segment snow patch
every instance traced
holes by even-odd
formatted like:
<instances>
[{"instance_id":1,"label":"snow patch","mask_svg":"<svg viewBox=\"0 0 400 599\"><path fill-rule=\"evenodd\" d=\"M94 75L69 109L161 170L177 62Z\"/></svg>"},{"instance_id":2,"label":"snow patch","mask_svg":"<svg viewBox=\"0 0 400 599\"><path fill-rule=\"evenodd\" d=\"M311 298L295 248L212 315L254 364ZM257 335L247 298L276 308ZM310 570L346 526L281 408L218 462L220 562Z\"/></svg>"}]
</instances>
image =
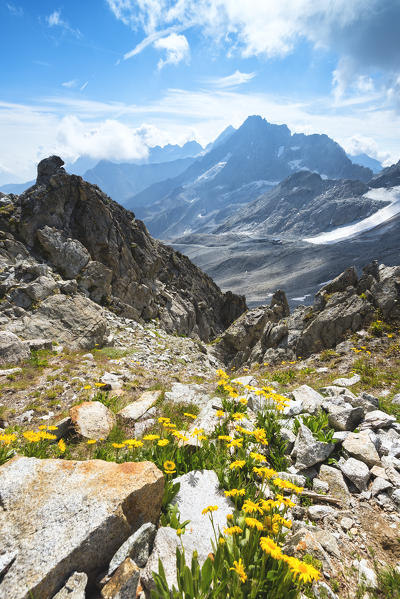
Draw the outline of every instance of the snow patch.
<instances>
[{"instance_id":1,"label":"snow patch","mask_svg":"<svg viewBox=\"0 0 400 599\"><path fill-rule=\"evenodd\" d=\"M383 188L373 189L369 190L363 197L384 202L390 202L390 204L379 210L370 216L356 223L338 228L329 232L325 232L313 237L305 238L304 241L314 244L330 244L352 238L361 233L372 229L389 220L394 216L400 213L400 186L389 189Z\"/></svg>"},{"instance_id":2,"label":"snow patch","mask_svg":"<svg viewBox=\"0 0 400 599\"><path fill-rule=\"evenodd\" d=\"M310 294L306 294L306 295L298 297L294 297L293 296L292 301L305 301L307 297L310 297Z\"/></svg>"},{"instance_id":3,"label":"snow patch","mask_svg":"<svg viewBox=\"0 0 400 599\"><path fill-rule=\"evenodd\" d=\"M280 146L277 152L277 156L279 159L282 155L284 151L284 146Z\"/></svg>"},{"instance_id":4,"label":"snow patch","mask_svg":"<svg viewBox=\"0 0 400 599\"><path fill-rule=\"evenodd\" d=\"M200 175L195 181L195 183L203 182L206 180L210 180L216 177L217 174L224 168L227 163L229 156L227 156L224 160L214 165L209 169Z\"/></svg>"},{"instance_id":5,"label":"snow patch","mask_svg":"<svg viewBox=\"0 0 400 599\"><path fill-rule=\"evenodd\" d=\"M295 160L289 161L288 164L292 171L293 170L297 170L300 168L302 161L301 159L297 159Z\"/></svg>"}]
</instances>

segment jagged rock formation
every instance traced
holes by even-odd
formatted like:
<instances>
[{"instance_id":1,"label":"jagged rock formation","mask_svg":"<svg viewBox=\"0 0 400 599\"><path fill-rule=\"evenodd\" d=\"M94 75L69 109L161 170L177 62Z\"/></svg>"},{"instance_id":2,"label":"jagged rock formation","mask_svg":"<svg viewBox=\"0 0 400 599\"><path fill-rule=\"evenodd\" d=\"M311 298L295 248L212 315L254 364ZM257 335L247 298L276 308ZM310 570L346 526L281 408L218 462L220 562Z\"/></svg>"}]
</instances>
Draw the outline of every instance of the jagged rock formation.
<instances>
[{"instance_id":1,"label":"jagged rock formation","mask_svg":"<svg viewBox=\"0 0 400 599\"><path fill-rule=\"evenodd\" d=\"M57 337L64 336L60 329L67 331L63 340L74 346L88 347L101 342L106 334L105 322L99 304L107 306L120 314L139 320L159 319L163 327L170 332L198 336L204 340L209 340L223 330L245 310L245 299L229 292L223 294L210 278L193 265L189 259L151 238L142 222L136 220L133 214L111 200L97 187L86 182L80 177L65 173L62 160L53 156L39 163L37 184L19 196L3 197L0 212L0 259L2 268L0 292L3 299L1 306L1 327L25 335L35 336L39 321L47 336L52 338L51 329L45 322L61 320ZM70 331L68 313L82 321L83 332ZM89 331L85 341L85 320Z\"/></svg>"},{"instance_id":2,"label":"jagged rock formation","mask_svg":"<svg viewBox=\"0 0 400 599\"><path fill-rule=\"evenodd\" d=\"M275 293L269 306L259 306L248 311L236 320L224 333L215 347L215 352L227 365L238 366L246 362L278 361L284 359L294 359L307 356L335 346L344 340L347 335L369 325L375 319L381 315L386 321L400 321L400 267L387 267L374 261L363 269L363 275L359 278L355 268L351 267L320 289L316 296L312 307L298 307L290 316L286 296L281 290Z\"/></svg>"}]
</instances>

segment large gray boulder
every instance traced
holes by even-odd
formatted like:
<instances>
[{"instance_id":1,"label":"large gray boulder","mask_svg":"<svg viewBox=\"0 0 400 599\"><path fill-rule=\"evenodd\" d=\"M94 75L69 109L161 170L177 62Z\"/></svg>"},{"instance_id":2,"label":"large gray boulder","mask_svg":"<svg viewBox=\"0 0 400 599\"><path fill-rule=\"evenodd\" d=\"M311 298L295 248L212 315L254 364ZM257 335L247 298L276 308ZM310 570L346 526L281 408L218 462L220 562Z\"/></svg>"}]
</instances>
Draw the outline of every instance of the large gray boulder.
<instances>
[{"instance_id":1,"label":"large gray boulder","mask_svg":"<svg viewBox=\"0 0 400 599\"><path fill-rule=\"evenodd\" d=\"M343 473L360 491L365 491L367 488L367 484L370 477L370 472L368 466L363 462L352 457L341 464L340 467Z\"/></svg>"},{"instance_id":2,"label":"large gray boulder","mask_svg":"<svg viewBox=\"0 0 400 599\"><path fill-rule=\"evenodd\" d=\"M190 520L190 524L186 528L185 534L179 539L175 530L168 528L160 528L157 532L152 553L148 561L142 577L145 586L149 589L153 586L151 571L158 572L158 559L161 558L167 575L168 583L177 585L176 580L176 568L175 557L176 547L182 542L185 549L186 561L189 565L194 549L198 552L199 562L203 563L212 549L211 540L214 540L214 531L208 514L203 515L202 510L210 505L217 505L219 510L212 512L215 530L222 529L227 526L226 516L233 512L234 506L225 496L219 485L217 474L213 471L204 470L190 472L174 480L180 483L180 489L174 501L180 511L180 521Z\"/></svg>"},{"instance_id":3,"label":"large gray boulder","mask_svg":"<svg viewBox=\"0 0 400 599\"><path fill-rule=\"evenodd\" d=\"M374 444L371 439L369 431L362 431L358 433L350 433L344 441L342 446L345 451L351 456L366 463L370 467L381 465L380 458Z\"/></svg>"},{"instance_id":4,"label":"large gray boulder","mask_svg":"<svg viewBox=\"0 0 400 599\"><path fill-rule=\"evenodd\" d=\"M18 363L30 357L30 352L29 347L18 338L14 333L7 331L0 331L0 365L7 364L13 364Z\"/></svg>"},{"instance_id":5,"label":"large gray boulder","mask_svg":"<svg viewBox=\"0 0 400 599\"><path fill-rule=\"evenodd\" d=\"M63 294L57 294L49 297L42 302L35 311L7 324L7 329L26 339L44 337L54 340L73 349L92 349L96 344L103 345L108 334L108 327L102 308L90 300L79 295L70 297Z\"/></svg>"},{"instance_id":6,"label":"large gray boulder","mask_svg":"<svg viewBox=\"0 0 400 599\"><path fill-rule=\"evenodd\" d=\"M160 513L164 484L163 474L150 462L118 464L99 460L79 461L16 457L0 467L0 484L3 509L0 513L0 525L3 553L17 554L0 581L0 599L28 599L32 598L49 599L62 588L70 574L75 571L84 572L88 577L90 585L94 583L101 572L108 567L109 561L124 541L145 522L156 522Z\"/></svg>"},{"instance_id":7,"label":"large gray boulder","mask_svg":"<svg viewBox=\"0 0 400 599\"><path fill-rule=\"evenodd\" d=\"M327 459L334 449L335 444L321 442L315 439L310 429L301 423L291 456L297 459L296 460L295 467L299 470L303 470L311 467Z\"/></svg>"}]
</instances>

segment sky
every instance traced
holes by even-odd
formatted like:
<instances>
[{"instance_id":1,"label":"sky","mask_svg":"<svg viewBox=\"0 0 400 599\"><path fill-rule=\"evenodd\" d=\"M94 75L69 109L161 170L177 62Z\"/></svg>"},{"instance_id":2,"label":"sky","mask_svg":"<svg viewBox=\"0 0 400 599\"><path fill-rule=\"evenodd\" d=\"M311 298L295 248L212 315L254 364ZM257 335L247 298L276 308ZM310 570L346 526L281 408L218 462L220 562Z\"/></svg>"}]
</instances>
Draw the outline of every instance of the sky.
<instances>
[{"instance_id":1,"label":"sky","mask_svg":"<svg viewBox=\"0 0 400 599\"><path fill-rule=\"evenodd\" d=\"M0 184L25 181L34 177L37 161L55 152L69 163L83 156L120 162L146 158L149 147L195 139L204 146L230 124L238 128L248 115L259 114L272 123L286 123L293 132L326 133L351 153L365 152L389 165L400 160L400 0L245 0L59 0L0 0L2 47L0 58Z\"/></svg>"}]
</instances>

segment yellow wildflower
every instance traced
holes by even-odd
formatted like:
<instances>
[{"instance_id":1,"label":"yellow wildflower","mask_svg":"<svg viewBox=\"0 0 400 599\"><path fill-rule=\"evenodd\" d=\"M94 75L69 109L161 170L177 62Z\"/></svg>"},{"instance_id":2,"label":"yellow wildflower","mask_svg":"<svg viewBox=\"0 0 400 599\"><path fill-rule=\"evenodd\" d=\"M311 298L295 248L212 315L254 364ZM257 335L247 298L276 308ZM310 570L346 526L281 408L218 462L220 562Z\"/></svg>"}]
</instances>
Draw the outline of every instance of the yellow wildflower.
<instances>
[{"instance_id":1,"label":"yellow wildflower","mask_svg":"<svg viewBox=\"0 0 400 599\"><path fill-rule=\"evenodd\" d=\"M246 463L245 460L237 460L233 462L232 462L229 467L231 470L234 469L238 468L239 469L243 468L243 467L245 464Z\"/></svg>"},{"instance_id":2,"label":"yellow wildflower","mask_svg":"<svg viewBox=\"0 0 400 599\"><path fill-rule=\"evenodd\" d=\"M163 467L164 465L164 470L166 474L172 474L176 472L176 466L174 462L169 460L168 460L164 462Z\"/></svg>"},{"instance_id":3,"label":"yellow wildflower","mask_svg":"<svg viewBox=\"0 0 400 599\"><path fill-rule=\"evenodd\" d=\"M215 506L211 505L202 510L202 515L206 515L208 513L212 513L210 512L216 511L218 510L218 506L214 505Z\"/></svg>"},{"instance_id":4,"label":"yellow wildflower","mask_svg":"<svg viewBox=\"0 0 400 599\"><path fill-rule=\"evenodd\" d=\"M238 448L242 448L243 443L243 439L241 438L237 438L239 439L234 439L230 442L227 444L227 448L231 448L234 447Z\"/></svg>"},{"instance_id":5,"label":"yellow wildflower","mask_svg":"<svg viewBox=\"0 0 400 599\"><path fill-rule=\"evenodd\" d=\"M180 535L184 534L185 530L184 528L178 528L176 531L177 536L182 536Z\"/></svg>"},{"instance_id":6,"label":"yellow wildflower","mask_svg":"<svg viewBox=\"0 0 400 599\"><path fill-rule=\"evenodd\" d=\"M239 399L239 403L243 405L247 405L248 401L249 400L244 397L242 397Z\"/></svg>"},{"instance_id":7,"label":"yellow wildflower","mask_svg":"<svg viewBox=\"0 0 400 599\"><path fill-rule=\"evenodd\" d=\"M224 534L226 534L232 536L232 535L237 533L238 534L242 533L244 531L238 526L231 526L233 527L225 528L224 530Z\"/></svg>"},{"instance_id":8,"label":"yellow wildflower","mask_svg":"<svg viewBox=\"0 0 400 599\"><path fill-rule=\"evenodd\" d=\"M245 418L245 414L240 412L236 412L232 414L232 418L237 421L239 421Z\"/></svg>"},{"instance_id":9,"label":"yellow wildflower","mask_svg":"<svg viewBox=\"0 0 400 599\"><path fill-rule=\"evenodd\" d=\"M219 418L223 417L225 413L224 412L223 410L217 410L216 415Z\"/></svg>"},{"instance_id":10,"label":"yellow wildflower","mask_svg":"<svg viewBox=\"0 0 400 599\"><path fill-rule=\"evenodd\" d=\"M244 503L242 508L244 512L249 513L259 512L262 516L263 510L261 506L257 503L251 500L247 499L244 502Z\"/></svg>"},{"instance_id":11,"label":"yellow wildflower","mask_svg":"<svg viewBox=\"0 0 400 599\"><path fill-rule=\"evenodd\" d=\"M51 431L55 431L58 430L58 426L52 425L50 426L49 427L48 425L47 430Z\"/></svg>"},{"instance_id":12,"label":"yellow wildflower","mask_svg":"<svg viewBox=\"0 0 400 599\"><path fill-rule=\"evenodd\" d=\"M226 542L225 541L224 537L220 537L218 542L219 542L220 545L222 545Z\"/></svg>"},{"instance_id":13,"label":"yellow wildflower","mask_svg":"<svg viewBox=\"0 0 400 599\"><path fill-rule=\"evenodd\" d=\"M95 444L97 441L93 439L91 439L87 441L87 444L90 445Z\"/></svg>"},{"instance_id":14,"label":"yellow wildflower","mask_svg":"<svg viewBox=\"0 0 400 599\"><path fill-rule=\"evenodd\" d=\"M60 452L63 453L66 451L66 445L63 439L60 439L58 443L58 447Z\"/></svg>"},{"instance_id":15,"label":"yellow wildflower","mask_svg":"<svg viewBox=\"0 0 400 599\"><path fill-rule=\"evenodd\" d=\"M164 417L159 417L158 420L159 423L165 423L170 422L170 418Z\"/></svg>"},{"instance_id":16,"label":"yellow wildflower","mask_svg":"<svg viewBox=\"0 0 400 599\"><path fill-rule=\"evenodd\" d=\"M220 440L229 442L232 441L232 437L227 435L222 435L218 436L219 441Z\"/></svg>"},{"instance_id":17,"label":"yellow wildflower","mask_svg":"<svg viewBox=\"0 0 400 599\"><path fill-rule=\"evenodd\" d=\"M229 521L232 521L233 519L233 514L227 514L226 518L228 522Z\"/></svg>"},{"instance_id":18,"label":"yellow wildflower","mask_svg":"<svg viewBox=\"0 0 400 599\"><path fill-rule=\"evenodd\" d=\"M85 390L90 390L92 388L90 384L86 385L82 388Z\"/></svg>"},{"instance_id":19,"label":"yellow wildflower","mask_svg":"<svg viewBox=\"0 0 400 599\"><path fill-rule=\"evenodd\" d=\"M234 560L236 561L233 562L234 566L229 569L235 571L238 575L242 583L246 582L247 578L247 576L245 572L242 560L240 557L239 561Z\"/></svg>"},{"instance_id":20,"label":"yellow wildflower","mask_svg":"<svg viewBox=\"0 0 400 599\"><path fill-rule=\"evenodd\" d=\"M40 430L46 430L47 426L45 425L41 425L37 428Z\"/></svg>"},{"instance_id":21,"label":"yellow wildflower","mask_svg":"<svg viewBox=\"0 0 400 599\"><path fill-rule=\"evenodd\" d=\"M262 462L267 462L267 458L263 455L259 453L255 452L250 452L250 457L257 461Z\"/></svg>"},{"instance_id":22,"label":"yellow wildflower","mask_svg":"<svg viewBox=\"0 0 400 599\"><path fill-rule=\"evenodd\" d=\"M117 449L120 449L124 447L124 443L112 443L112 446Z\"/></svg>"},{"instance_id":23,"label":"yellow wildflower","mask_svg":"<svg viewBox=\"0 0 400 599\"><path fill-rule=\"evenodd\" d=\"M160 438L160 436L156 434L148 434L143 437L143 440L150 441L156 440Z\"/></svg>"},{"instance_id":24,"label":"yellow wildflower","mask_svg":"<svg viewBox=\"0 0 400 599\"><path fill-rule=\"evenodd\" d=\"M264 528L263 524L255 518L251 517L246 517L245 519L246 525L250 527L251 528L255 528L259 531L262 531Z\"/></svg>"},{"instance_id":25,"label":"yellow wildflower","mask_svg":"<svg viewBox=\"0 0 400 599\"><path fill-rule=\"evenodd\" d=\"M101 382L96 382L94 383L95 387L100 388L106 386L106 384Z\"/></svg>"},{"instance_id":26,"label":"yellow wildflower","mask_svg":"<svg viewBox=\"0 0 400 599\"><path fill-rule=\"evenodd\" d=\"M269 479L275 476L276 476L277 472L274 470L270 468L264 467L253 467L253 472L263 478L267 478Z\"/></svg>"},{"instance_id":27,"label":"yellow wildflower","mask_svg":"<svg viewBox=\"0 0 400 599\"><path fill-rule=\"evenodd\" d=\"M260 544L261 548L267 555L271 555L274 559L282 559L282 555L283 555L280 547L269 537L261 537L260 540Z\"/></svg>"},{"instance_id":28,"label":"yellow wildflower","mask_svg":"<svg viewBox=\"0 0 400 599\"><path fill-rule=\"evenodd\" d=\"M286 556L285 559L289 566L290 572L302 582L306 583L314 581L319 579L320 575L319 571L314 567L310 564L307 564L293 557Z\"/></svg>"},{"instance_id":29,"label":"yellow wildflower","mask_svg":"<svg viewBox=\"0 0 400 599\"><path fill-rule=\"evenodd\" d=\"M169 444L169 440L167 439L163 439L159 440L157 444L159 445L157 446L164 447Z\"/></svg>"},{"instance_id":30,"label":"yellow wildflower","mask_svg":"<svg viewBox=\"0 0 400 599\"><path fill-rule=\"evenodd\" d=\"M133 439L128 439L124 441L124 444L128 446L129 447L133 447L138 448L143 446L144 444L141 440Z\"/></svg>"},{"instance_id":31,"label":"yellow wildflower","mask_svg":"<svg viewBox=\"0 0 400 599\"><path fill-rule=\"evenodd\" d=\"M245 495L245 489L233 489L229 490L225 490L224 492L226 497L234 497L241 496Z\"/></svg>"},{"instance_id":32,"label":"yellow wildflower","mask_svg":"<svg viewBox=\"0 0 400 599\"><path fill-rule=\"evenodd\" d=\"M186 413L185 411L184 416L192 419L196 419L197 417L197 416L191 413Z\"/></svg>"}]
</instances>

